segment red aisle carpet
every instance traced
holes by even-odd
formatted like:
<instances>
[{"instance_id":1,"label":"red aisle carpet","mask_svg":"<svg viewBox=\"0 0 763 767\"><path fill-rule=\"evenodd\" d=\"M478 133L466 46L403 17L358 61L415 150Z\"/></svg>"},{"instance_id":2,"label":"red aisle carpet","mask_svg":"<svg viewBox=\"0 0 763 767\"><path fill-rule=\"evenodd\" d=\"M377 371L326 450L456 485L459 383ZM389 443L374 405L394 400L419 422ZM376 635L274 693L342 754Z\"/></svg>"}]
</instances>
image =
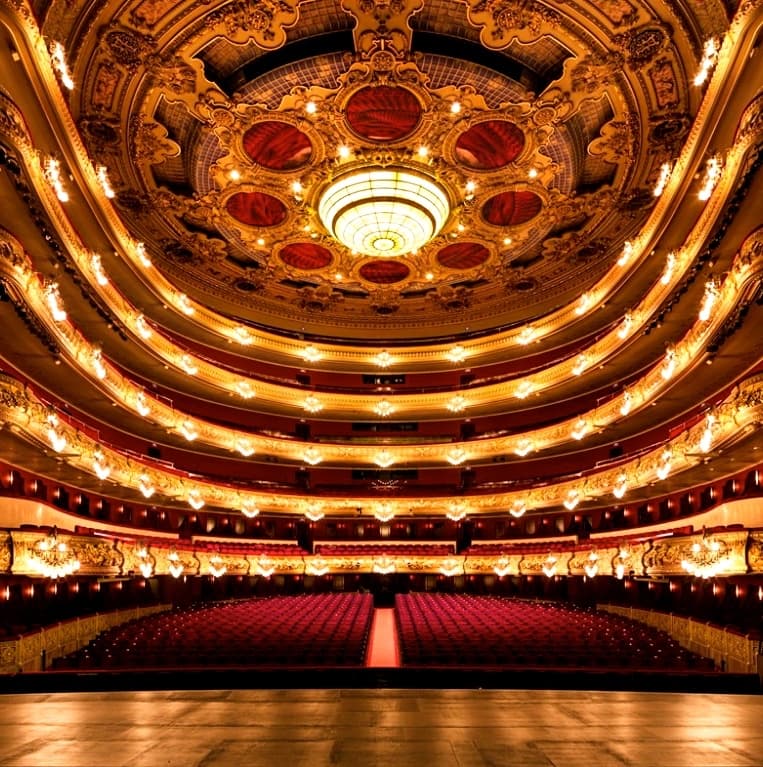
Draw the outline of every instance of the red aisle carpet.
<instances>
[{"instance_id":1,"label":"red aisle carpet","mask_svg":"<svg viewBox=\"0 0 763 767\"><path fill-rule=\"evenodd\" d=\"M374 612L369 640L369 646L366 663L366 667L400 667L400 657L394 608L376 608Z\"/></svg>"}]
</instances>

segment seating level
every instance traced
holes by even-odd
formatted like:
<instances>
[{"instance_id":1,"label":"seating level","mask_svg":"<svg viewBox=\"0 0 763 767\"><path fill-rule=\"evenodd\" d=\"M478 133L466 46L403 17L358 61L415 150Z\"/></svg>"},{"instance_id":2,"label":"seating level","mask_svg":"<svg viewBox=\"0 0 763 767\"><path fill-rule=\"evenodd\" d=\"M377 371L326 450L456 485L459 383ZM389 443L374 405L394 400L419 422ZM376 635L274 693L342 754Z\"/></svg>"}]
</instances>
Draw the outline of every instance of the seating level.
<instances>
[{"instance_id":1,"label":"seating level","mask_svg":"<svg viewBox=\"0 0 763 767\"><path fill-rule=\"evenodd\" d=\"M396 612L403 665L412 666L496 666L529 669L535 668L638 669L652 671L713 671L713 662L685 650L666 634L618 616L546 603L532 603L500 598L463 595L413 594L396 597Z\"/></svg>"},{"instance_id":2,"label":"seating level","mask_svg":"<svg viewBox=\"0 0 763 767\"><path fill-rule=\"evenodd\" d=\"M344 556L370 557L389 556L427 556L440 557L454 554L454 544L445 543L421 544L393 543L375 543L373 544L316 544L315 549L316 554L339 557Z\"/></svg>"},{"instance_id":3,"label":"seating level","mask_svg":"<svg viewBox=\"0 0 763 767\"><path fill-rule=\"evenodd\" d=\"M231 666L345 666L363 665L373 609L373 596L357 594L325 594L327 595L289 596L221 603L185 610L164 613L117 627L98 636L86 647L56 663L56 669L124 669Z\"/></svg>"}]
</instances>

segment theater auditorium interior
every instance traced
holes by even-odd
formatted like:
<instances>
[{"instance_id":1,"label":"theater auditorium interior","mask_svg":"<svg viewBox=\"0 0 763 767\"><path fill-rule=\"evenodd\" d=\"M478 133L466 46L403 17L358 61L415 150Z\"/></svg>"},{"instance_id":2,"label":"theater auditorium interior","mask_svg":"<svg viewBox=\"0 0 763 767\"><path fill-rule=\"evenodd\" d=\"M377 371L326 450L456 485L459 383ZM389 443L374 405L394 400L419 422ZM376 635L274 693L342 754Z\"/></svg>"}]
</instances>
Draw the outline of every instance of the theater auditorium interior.
<instances>
[{"instance_id":1,"label":"theater auditorium interior","mask_svg":"<svg viewBox=\"0 0 763 767\"><path fill-rule=\"evenodd\" d=\"M5 0L0 5L0 693L0 765L316 764L749 765L762 765L763 421L763 2L749 0Z\"/></svg>"}]
</instances>

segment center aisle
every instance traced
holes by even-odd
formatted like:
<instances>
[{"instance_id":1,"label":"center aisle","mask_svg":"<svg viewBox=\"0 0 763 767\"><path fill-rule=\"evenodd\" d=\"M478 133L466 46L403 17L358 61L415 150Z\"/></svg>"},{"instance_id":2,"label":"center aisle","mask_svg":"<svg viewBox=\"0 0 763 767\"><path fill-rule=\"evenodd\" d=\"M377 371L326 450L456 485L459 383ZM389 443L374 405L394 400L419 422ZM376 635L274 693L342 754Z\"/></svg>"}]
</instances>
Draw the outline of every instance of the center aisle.
<instances>
[{"instance_id":1,"label":"center aisle","mask_svg":"<svg viewBox=\"0 0 763 767\"><path fill-rule=\"evenodd\" d=\"M375 608L369 638L369 644L366 662L366 667L380 667L387 668L400 666L400 656L394 608Z\"/></svg>"}]
</instances>

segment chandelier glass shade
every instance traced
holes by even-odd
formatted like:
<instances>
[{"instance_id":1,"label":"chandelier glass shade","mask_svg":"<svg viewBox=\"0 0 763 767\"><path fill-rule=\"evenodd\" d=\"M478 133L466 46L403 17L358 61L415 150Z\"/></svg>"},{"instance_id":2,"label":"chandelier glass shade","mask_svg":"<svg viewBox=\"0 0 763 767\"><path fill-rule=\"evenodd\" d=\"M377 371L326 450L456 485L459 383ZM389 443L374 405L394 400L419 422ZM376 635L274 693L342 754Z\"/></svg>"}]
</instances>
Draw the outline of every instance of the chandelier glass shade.
<instances>
[{"instance_id":1,"label":"chandelier glass shade","mask_svg":"<svg viewBox=\"0 0 763 767\"><path fill-rule=\"evenodd\" d=\"M396 257L415 252L439 233L448 219L450 208L448 197L443 188L430 176L408 169L372 167L349 172L338 177L328 186L320 197L318 213L322 222L331 235L355 253L382 258Z\"/></svg>"}]
</instances>

